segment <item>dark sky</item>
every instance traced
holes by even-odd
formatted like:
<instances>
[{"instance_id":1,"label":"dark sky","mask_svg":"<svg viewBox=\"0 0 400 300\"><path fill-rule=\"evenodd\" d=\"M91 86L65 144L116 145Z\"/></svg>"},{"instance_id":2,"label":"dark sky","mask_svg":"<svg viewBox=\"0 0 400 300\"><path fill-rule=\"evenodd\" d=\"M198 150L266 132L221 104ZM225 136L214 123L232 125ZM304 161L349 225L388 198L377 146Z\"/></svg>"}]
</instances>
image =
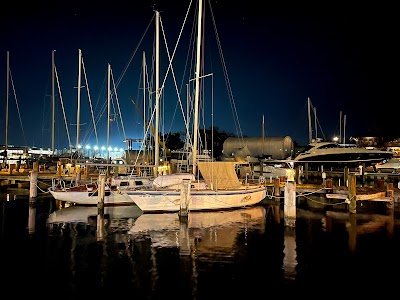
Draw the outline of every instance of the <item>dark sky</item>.
<instances>
[{"instance_id":1,"label":"dark sky","mask_svg":"<svg viewBox=\"0 0 400 300\"><path fill-rule=\"evenodd\" d=\"M390 123L376 117L379 100L372 99L368 75L375 59L370 46L376 34L368 19L369 15L352 8L278 5L267 2L261 6L257 1L218 1L212 0L213 16L221 49L217 48L215 35L212 31L210 11L206 10L206 22L204 74L214 74L205 78L205 109L200 122L207 127L213 125L226 132L252 137L261 136L263 115L266 136L289 136L296 142L304 146L308 141L307 97L315 108L319 125L317 131L318 136L329 140L340 133L340 111L346 118L346 127L341 127L348 143L351 136L383 134ZM117 96L122 115L117 114L110 126L112 146L123 147L124 129L126 138L142 138L144 121L132 103L131 98L143 109L142 70L142 53L146 53L148 72L151 77L154 35L153 4L159 10L170 53L172 53L180 32L190 1L115 1L104 4L69 1L54 1L54 6L14 3L0 10L0 101L1 107L0 144L5 144L6 74L6 52L10 53L11 82L9 100L9 144L45 147L51 147L51 72L52 50L56 50L55 59L61 93L56 96L56 148L68 147L68 143L61 105L62 98L72 145L76 143L78 49L82 50L85 75L82 70L81 109L80 143L92 145L96 144L89 108L88 90L96 119L102 116L97 126L100 146L106 143L106 110L101 113L100 107L107 105L107 63L111 65L114 81L118 85ZM191 9L173 64L174 73L182 101L186 106L186 86L194 72L193 54L189 50L193 13ZM170 72L166 80L162 101L162 132L184 131L180 108L176 109L177 97ZM162 85L168 65L164 40L161 34L160 43L160 85ZM154 87L154 77L149 79Z\"/></svg>"}]
</instances>

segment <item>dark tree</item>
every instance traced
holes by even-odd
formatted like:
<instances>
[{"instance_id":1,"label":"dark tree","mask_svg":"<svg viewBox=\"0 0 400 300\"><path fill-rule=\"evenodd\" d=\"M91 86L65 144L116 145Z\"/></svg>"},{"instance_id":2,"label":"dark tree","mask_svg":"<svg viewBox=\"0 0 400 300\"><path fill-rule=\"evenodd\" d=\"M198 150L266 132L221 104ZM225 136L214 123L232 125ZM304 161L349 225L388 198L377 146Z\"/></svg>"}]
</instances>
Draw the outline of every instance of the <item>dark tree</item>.
<instances>
[{"instance_id":1,"label":"dark tree","mask_svg":"<svg viewBox=\"0 0 400 300\"><path fill-rule=\"evenodd\" d=\"M217 159L222 155L224 141L229 137L234 137L235 135L231 133L228 133L224 131L220 131L219 128L214 126L213 128L203 129L199 129L199 131L201 146L200 144L201 149L213 150L213 157Z\"/></svg>"},{"instance_id":2,"label":"dark tree","mask_svg":"<svg viewBox=\"0 0 400 300\"><path fill-rule=\"evenodd\" d=\"M166 146L169 150L178 150L183 148L184 146L184 142L182 139L182 135L180 132L176 132L174 133L168 133L164 135L163 139Z\"/></svg>"}]
</instances>

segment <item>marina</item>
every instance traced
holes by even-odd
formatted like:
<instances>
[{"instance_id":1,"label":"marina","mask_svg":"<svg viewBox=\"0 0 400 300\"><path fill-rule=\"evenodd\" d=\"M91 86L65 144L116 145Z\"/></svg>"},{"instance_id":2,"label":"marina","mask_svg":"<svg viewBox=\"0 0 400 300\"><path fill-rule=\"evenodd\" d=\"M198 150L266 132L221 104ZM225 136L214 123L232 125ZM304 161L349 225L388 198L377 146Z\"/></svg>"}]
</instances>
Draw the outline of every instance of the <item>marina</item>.
<instances>
[{"instance_id":1,"label":"marina","mask_svg":"<svg viewBox=\"0 0 400 300\"><path fill-rule=\"evenodd\" d=\"M366 71L371 57L364 49L364 20L339 14L331 18L314 16L305 21L302 10L282 17L257 12L253 3L236 6L221 1L148 2L113 3L104 10L96 6L65 6L61 13L51 6L20 15L9 9L1 19L7 29L1 47L6 56L5 65L4 141L0 146L0 264L3 275L0 292L4 298L24 293L40 299L242 299L256 299L269 297L334 298L352 297L391 296L400 262L400 136L391 124L393 109L383 116L366 94L370 84ZM335 110L340 111L338 128L333 117ZM308 140L301 132L308 124ZM322 127L328 127L331 133L325 136ZM308 119L301 113L306 107Z\"/></svg>"}]
</instances>

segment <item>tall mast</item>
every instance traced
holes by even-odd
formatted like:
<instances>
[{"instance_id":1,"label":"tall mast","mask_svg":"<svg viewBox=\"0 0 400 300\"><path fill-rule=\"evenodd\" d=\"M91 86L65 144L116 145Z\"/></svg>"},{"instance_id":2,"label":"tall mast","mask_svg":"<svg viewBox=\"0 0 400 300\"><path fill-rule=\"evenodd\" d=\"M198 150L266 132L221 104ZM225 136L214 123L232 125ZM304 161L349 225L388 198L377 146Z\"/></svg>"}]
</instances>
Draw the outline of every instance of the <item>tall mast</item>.
<instances>
[{"instance_id":1,"label":"tall mast","mask_svg":"<svg viewBox=\"0 0 400 300\"><path fill-rule=\"evenodd\" d=\"M155 23L156 31L155 43L156 47L155 60L156 65L155 72L155 92L156 96L155 111L155 153L154 159L155 159L154 163L155 167L155 176L159 175L158 174L159 160L159 103L160 99L159 82L159 13L160 12L156 11L156 16L155 20L156 24Z\"/></svg>"},{"instance_id":2,"label":"tall mast","mask_svg":"<svg viewBox=\"0 0 400 300\"><path fill-rule=\"evenodd\" d=\"M8 160L7 159L8 153L7 155L8 145L8 121L9 101L9 83L10 75L9 56L9 51L7 51L7 72L6 79L7 77L6 84L7 84L6 89L6 114L5 139L5 154L4 161Z\"/></svg>"},{"instance_id":3,"label":"tall mast","mask_svg":"<svg viewBox=\"0 0 400 300\"><path fill-rule=\"evenodd\" d=\"M339 139L339 143L342 143L342 111L340 111L339 124L340 124L339 128L340 126Z\"/></svg>"},{"instance_id":4,"label":"tall mast","mask_svg":"<svg viewBox=\"0 0 400 300\"><path fill-rule=\"evenodd\" d=\"M195 83L195 97L194 124L193 135L194 133L193 142L192 156L193 160L193 174L196 175L197 159L197 148L198 122L199 90L200 68L201 51L201 47L202 25L202 10L203 6L202 4L202 0L199 0L198 13L197 36L197 51L196 60Z\"/></svg>"},{"instance_id":5,"label":"tall mast","mask_svg":"<svg viewBox=\"0 0 400 300\"><path fill-rule=\"evenodd\" d=\"M312 131L311 114L311 104L309 96L308 98L308 123L309 131L308 129L309 133L309 143L313 142L312 141Z\"/></svg>"},{"instance_id":6,"label":"tall mast","mask_svg":"<svg viewBox=\"0 0 400 300\"><path fill-rule=\"evenodd\" d=\"M81 79L81 74L82 58L81 49L79 49L78 68L78 83L77 88L78 92L77 97L77 122L76 127L77 125L76 140L76 150L78 153L79 146L79 142L80 122L80 99Z\"/></svg>"},{"instance_id":7,"label":"tall mast","mask_svg":"<svg viewBox=\"0 0 400 300\"><path fill-rule=\"evenodd\" d=\"M265 139L265 134L264 129L265 125L264 120L264 113L262 116L262 156L264 156Z\"/></svg>"},{"instance_id":8,"label":"tall mast","mask_svg":"<svg viewBox=\"0 0 400 300\"><path fill-rule=\"evenodd\" d=\"M110 89L111 83L110 84L111 78L111 67L109 63L108 66L108 78L107 97L108 102L107 109L108 107L107 120L107 160L109 164L112 161L108 161L109 159L109 154L110 136L110 119L111 111L110 107L111 97L111 87ZM109 174L109 166L107 166L107 177Z\"/></svg>"},{"instance_id":9,"label":"tall mast","mask_svg":"<svg viewBox=\"0 0 400 300\"><path fill-rule=\"evenodd\" d=\"M346 115L344 115L343 124L344 122L343 127L344 127L343 132L344 132L343 135L343 139L342 143L345 144L346 142L346 129L345 131L346 125Z\"/></svg>"},{"instance_id":10,"label":"tall mast","mask_svg":"<svg viewBox=\"0 0 400 300\"><path fill-rule=\"evenodd\" d=\"M316 107L314 107L314 121L315 135L315 139L316 143L318 141L317 138L318 140L317 131L317 120Z\"/></svg>"},{"instance_id":11,"label":"tall mast","mask_svg":"<svg viewBox=\"0 0 400 300\"><path fill-rule=\"evenodd\" d=\"M55 139L55 71L54 54L55 50L53 50L52 53L52 149L52 155L54 156L55 147L54 143Z\"/></svg>"},{"instance_id":12,"label":"tall mast","mask_svg":"<svg viewBox=\"0 0 400 300\"><path fill-rule=\"evenodd\" d=\"M147 75L146 59L145 52L143 51L142 65L143 71L143 146L145 154L144 157L146 157L146 113L146 91L147 93L146 86L146 73Z\"/></svg>"}]
</instances>

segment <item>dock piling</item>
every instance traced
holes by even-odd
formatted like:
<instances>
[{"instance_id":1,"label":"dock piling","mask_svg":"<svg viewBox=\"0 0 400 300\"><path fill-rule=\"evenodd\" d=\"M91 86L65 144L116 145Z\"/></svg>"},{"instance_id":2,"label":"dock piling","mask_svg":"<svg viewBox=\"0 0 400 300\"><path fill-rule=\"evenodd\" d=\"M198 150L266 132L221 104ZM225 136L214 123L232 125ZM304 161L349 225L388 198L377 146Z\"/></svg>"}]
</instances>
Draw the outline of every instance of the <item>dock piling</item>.
<instances>
[{"instance_id":1,"label":"dock piling","mask_svg":"<svg viewBox=\"0 0 400 300\"><path fill-rule=\"evenodd\" d=\"M96 233L97 241L103 241L104 239L104 207L105 187L105 174L99 174L98 195L98 204L97 225L97 229Z\"/></svg>"},{"instance_id":2,"label":"dock piling","mask_svg":"<svg viewBox=\"0 0 400 300\"><path fill-rule=\"evenodd\" d=\"M36 198L37 196L37 190L38 172L38 162L34 162L32 171L30 173L30 198Z\"/></svg>"},{"instance_id":3,"label":"dock piling","mask_svg":"<svg viewBox=\"0 0 400 300\"><path fill-rule=\"evenodd\" d=\"M296 217L296 183L293 181L288 181L285 183L284 200L284 216L285 226L291 227L295 227Z\"/></svg>"},{"instance_id":4,"label":"dock piling","mask_svg":"<svg viewBox=\"0 0 400 300\"><path fill-rule=\"evenodd\" d=\"M348 207L349 213L356 213L356 178L355 174L349 174L348 181L349 183L348 192L349 190L348 195L350 202Z\"/></svg>"},{"instance_id":5,"label":"dock piling","mask_svg":"<svg viewBox=\"0 0 400 300\"><path fill-rule=\"evenodd\" d=\"M187 179L184 179L182 182L181 186L180 197L180 206L179 217L182 218L187 218L188 216L188 205L190 197L190 189L191 181Z\"/></svg>"}]
</instances>

